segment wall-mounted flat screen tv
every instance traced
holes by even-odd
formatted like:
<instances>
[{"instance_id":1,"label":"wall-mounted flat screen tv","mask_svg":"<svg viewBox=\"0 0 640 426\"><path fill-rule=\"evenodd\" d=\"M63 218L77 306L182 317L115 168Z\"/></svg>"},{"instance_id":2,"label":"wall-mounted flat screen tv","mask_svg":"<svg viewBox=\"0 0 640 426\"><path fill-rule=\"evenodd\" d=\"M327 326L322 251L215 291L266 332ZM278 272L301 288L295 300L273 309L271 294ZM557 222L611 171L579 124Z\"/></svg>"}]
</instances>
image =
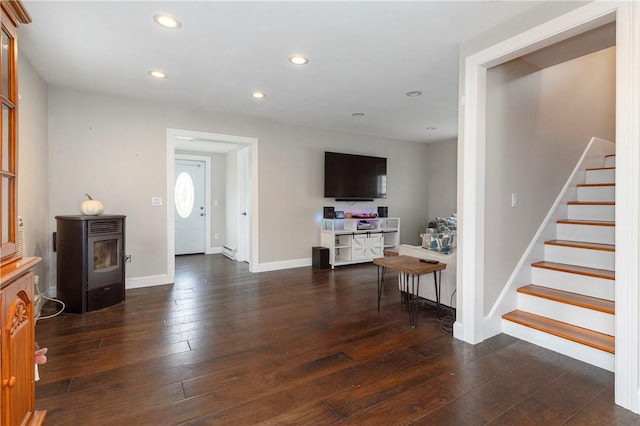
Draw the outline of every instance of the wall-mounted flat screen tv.
<instances>
[{"instance_id":1,"label":"wall-mounted flat screen tv","mask_svg":"<svg viewBox=\"0 0 640 426\"><path fill-rule=\"evenodd\" d=\"M359 201L372 200L376 198L386 198L387 188L386 158L360 155L330 152L325 152L324 165L324 197L348 201Z\"/></svg>"}]
</instances>

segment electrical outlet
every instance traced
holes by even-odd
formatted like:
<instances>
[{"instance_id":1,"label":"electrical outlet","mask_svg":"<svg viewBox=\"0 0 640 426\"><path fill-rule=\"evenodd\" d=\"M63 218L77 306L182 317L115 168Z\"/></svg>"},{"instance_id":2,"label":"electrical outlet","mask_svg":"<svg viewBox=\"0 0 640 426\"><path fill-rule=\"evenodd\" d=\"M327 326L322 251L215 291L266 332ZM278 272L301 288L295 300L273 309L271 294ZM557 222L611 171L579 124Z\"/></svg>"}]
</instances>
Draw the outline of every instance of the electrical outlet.
<instances>
[{"instance_id":1,"label":"electrical outlet","mask_svg":"<svg viewBox=\"0 0 640 426\"><path fill-rule=\"evenodd\" d=\"M163 201L162 197L154 196L151 201L151 205L155 207L160 207L163 205Z\"/></svg>"},{"instance_id":2,"label":"electrical outlet","mask_svg":"<svg viewBox=\"0 0 640 426\"><path fill-rule=\"evenodd\" d=\"M512 193L511 196L511 207L513 208L517 207L517 195L516 193Z\"/></svg>"}]
</instances>

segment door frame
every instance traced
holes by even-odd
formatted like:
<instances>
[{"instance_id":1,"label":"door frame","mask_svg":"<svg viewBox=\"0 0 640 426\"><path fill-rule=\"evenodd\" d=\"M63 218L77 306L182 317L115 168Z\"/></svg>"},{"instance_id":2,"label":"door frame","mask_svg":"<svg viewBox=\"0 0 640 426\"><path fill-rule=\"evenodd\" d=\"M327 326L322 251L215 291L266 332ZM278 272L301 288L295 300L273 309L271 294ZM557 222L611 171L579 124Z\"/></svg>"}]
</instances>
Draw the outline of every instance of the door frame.
<instances>
[{"instance_id":1,"label":"door frame","mask_svg":"<svg viewBox=\"0 0 640 426\"><path fill-rule=\"evenodd\" d=\"M639 379L640 367L640 318L638 309L640 272L638 262L640 255L640 172L637 165L640 159L640 83L637 79L640 74L640 4L633 2L611 2L598 0L469 56L465 58L464 91L461 99L462 123L458 144L458 183L459 231L457 269L459 317L454 326L454 337L475 344L488 337L483 310L484 300L484 283L485 163L486 73L489 68L611 21L616 20L616 281L625 285L616 285L615 403L638 413L640 409Z\"/></svg>"},{"instance_id":2,"label":"door frame","mask_svg":"<svg viewBox=\"0 0 640 426\"><path fill-rule=\"evenodd\" d=\"M250 183L251 173L249 165L250 163L250 154L247 147L237 150L237 161L238 167L237 171L238 187L238 203L237 250L237 260L242 261L248 261L251 244L248 231L245 226L241 226L241 220L240 215L242 215L240 203L242 198L244 198L243 205L247 215L249 215L248 220L251 221L251 212L250 191L247 186ZM240 185L241 181L245 185Z\"/></svg>"},{"instance_id":3,"label":"door frame","mask_svg":"<svg viewBox=\"0 0 640 426\"><path fill-rule=\"evenodd\" d=\"M205 163L204 201L205 201L205 241L204 254L212 254L213 252L211 245L211 216L210 218L211 210L211 158L207 156L188 154L177 154L176 152L174 160L174 189L175 187L175 162L178 160L185 160L200 161ZM174 257L175 255L175 211L174 213ZM167 201L167 209L171 208ZM174 206L173 202L170 206Z\"/></svg>"},{"instance_id":4,"label":"door frame","mask_svg":"<svg viewBox=\"0 0 640 426\"><path fill-rule=\"evenodd\" d=\"M167 268L167 277L170 283L175 281L175 216L173 187L175 179L175 164L176 148L180 143L181 149L188 149L197 150L202 141L217 142L249 147L249 157L251 174L250 179L251 220L249 230L250 247L249 252L249 271L254 272L259 272L259 228L258 177L258 138L178 129L172 128L167 128L166 163L166 202Z\"/></svg>"}]
</instances>

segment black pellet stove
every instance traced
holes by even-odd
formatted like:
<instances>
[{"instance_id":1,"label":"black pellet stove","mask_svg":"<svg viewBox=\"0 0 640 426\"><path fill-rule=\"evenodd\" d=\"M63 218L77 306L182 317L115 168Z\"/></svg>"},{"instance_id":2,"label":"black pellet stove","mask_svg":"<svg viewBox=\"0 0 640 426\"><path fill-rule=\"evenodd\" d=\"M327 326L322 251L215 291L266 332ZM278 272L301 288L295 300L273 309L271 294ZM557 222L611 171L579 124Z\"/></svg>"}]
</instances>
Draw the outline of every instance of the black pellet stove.
<instances>
[{"instance_id":1,"label":"black pellet stove","mask_svg":"<svg viewBox=\"0 0 640 426\"><path fill-rule=\"evenodd\" d=\"M117 304L125 299L125 270L124 266L125 246L125 215L104 215L94 216L70 215L68 216L56 216L57 228L54 241L57 254L57 297L65 303L65 312L76 313L83 313L96 310Z\"/></svg>"}]
</instances>

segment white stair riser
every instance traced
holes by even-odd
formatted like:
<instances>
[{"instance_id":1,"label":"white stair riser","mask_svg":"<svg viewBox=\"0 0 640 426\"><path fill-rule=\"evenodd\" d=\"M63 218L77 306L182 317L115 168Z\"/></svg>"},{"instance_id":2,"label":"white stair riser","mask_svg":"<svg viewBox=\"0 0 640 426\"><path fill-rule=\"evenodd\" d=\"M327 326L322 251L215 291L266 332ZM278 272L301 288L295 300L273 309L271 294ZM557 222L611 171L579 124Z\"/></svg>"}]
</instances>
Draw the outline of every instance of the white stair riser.
<instances>
[{"instance_id":1,"label":"white stair riser","mask_svg":"<svg viewBox=\"0 0 640 426\"><path fill-rule=\"evenodd\" d=\"M556 229L556 238L560 240L587 242L606 244L615 244L615 226L581 225L558 223Z\"/></svg>"},{"instance_id":2,"label":"white stair riser","mask_svg":"<svg viewBox=\"0 0 640 426\"><path fill-rule=\"evenodd\" d=\"M516 337L520 339L582 361L613 372L615 359L613 354L593 348L553 335L503 319L503 333Z\"/></svg>"},{"instance_id":3,"label":"white stair riser","mask_svg":"<svg viewBox=\"0 0 640 426\"><path fill-rule=\"evenodd\" d=\"M605 160L604 167L615 167L616 165L616 156L614 155L610 156L605 156Z\"/></svg>"},{"instance_id":4,"label":"white stair riser","mask_svg":"<svg viewBox=\"0 0 640 426\"><path fill-rule=\"evenodd\" d=\"M577 201L587 201L598 202L615 201L615 186L587 186L577 187Z\"/></svg>"},{"instance_id":5,"label":"white stair riser","mask_svg":"<svg viewBox=\"0 0 640 426\"><path fill-rule=\"evenodd\" d=\"M602 183L615 183L615 169L597 169L595 170L587 170L585 177L585 183L589 184Z\"/></svg>"},{"instance_id":6,"label":"white stair riser","mask_svg":"<svg viewBox=\"0 0 640 426\"><path fill-rule=\"evenodd\" d=\"M607 270L615 270L615 252L611 251L578 248L546 244L544 251L546 261L586 267Z\"/></svg>"},{"instance_id":7,"label":"white stair riser","mask_svg":"<svg viewBox=\"0 0 640 426\"><path fill-rule=\"evenodd\" d=\"M567 207L567 211L568 219L577 220L590 220L613 221L615 220L615 205L571 205L570 203Z\"/></svg>"},{"instance_id":8,"label":"white stair riser","mask_svg":"<svg viewBox=\"0 0 640 426\"><path fill-rule=\"evenodd\" d=\"M604 299L614 301L614 291L615 280L595 277L552 270L544 268L532 267L532 283L538 285Z\"/></svg>"},{"instance_id":9,"label":"white stair riser","mask_svg":"<svg viewBox=\"0 0 640 426\"><path fill-rule=\"evenodd\" d=\"M614 315L597 311L531 295L522 293L518 293L518 309L524 311L573 325L613 336L615 332L615 324Z\"/></svg>"}]
</instances>

